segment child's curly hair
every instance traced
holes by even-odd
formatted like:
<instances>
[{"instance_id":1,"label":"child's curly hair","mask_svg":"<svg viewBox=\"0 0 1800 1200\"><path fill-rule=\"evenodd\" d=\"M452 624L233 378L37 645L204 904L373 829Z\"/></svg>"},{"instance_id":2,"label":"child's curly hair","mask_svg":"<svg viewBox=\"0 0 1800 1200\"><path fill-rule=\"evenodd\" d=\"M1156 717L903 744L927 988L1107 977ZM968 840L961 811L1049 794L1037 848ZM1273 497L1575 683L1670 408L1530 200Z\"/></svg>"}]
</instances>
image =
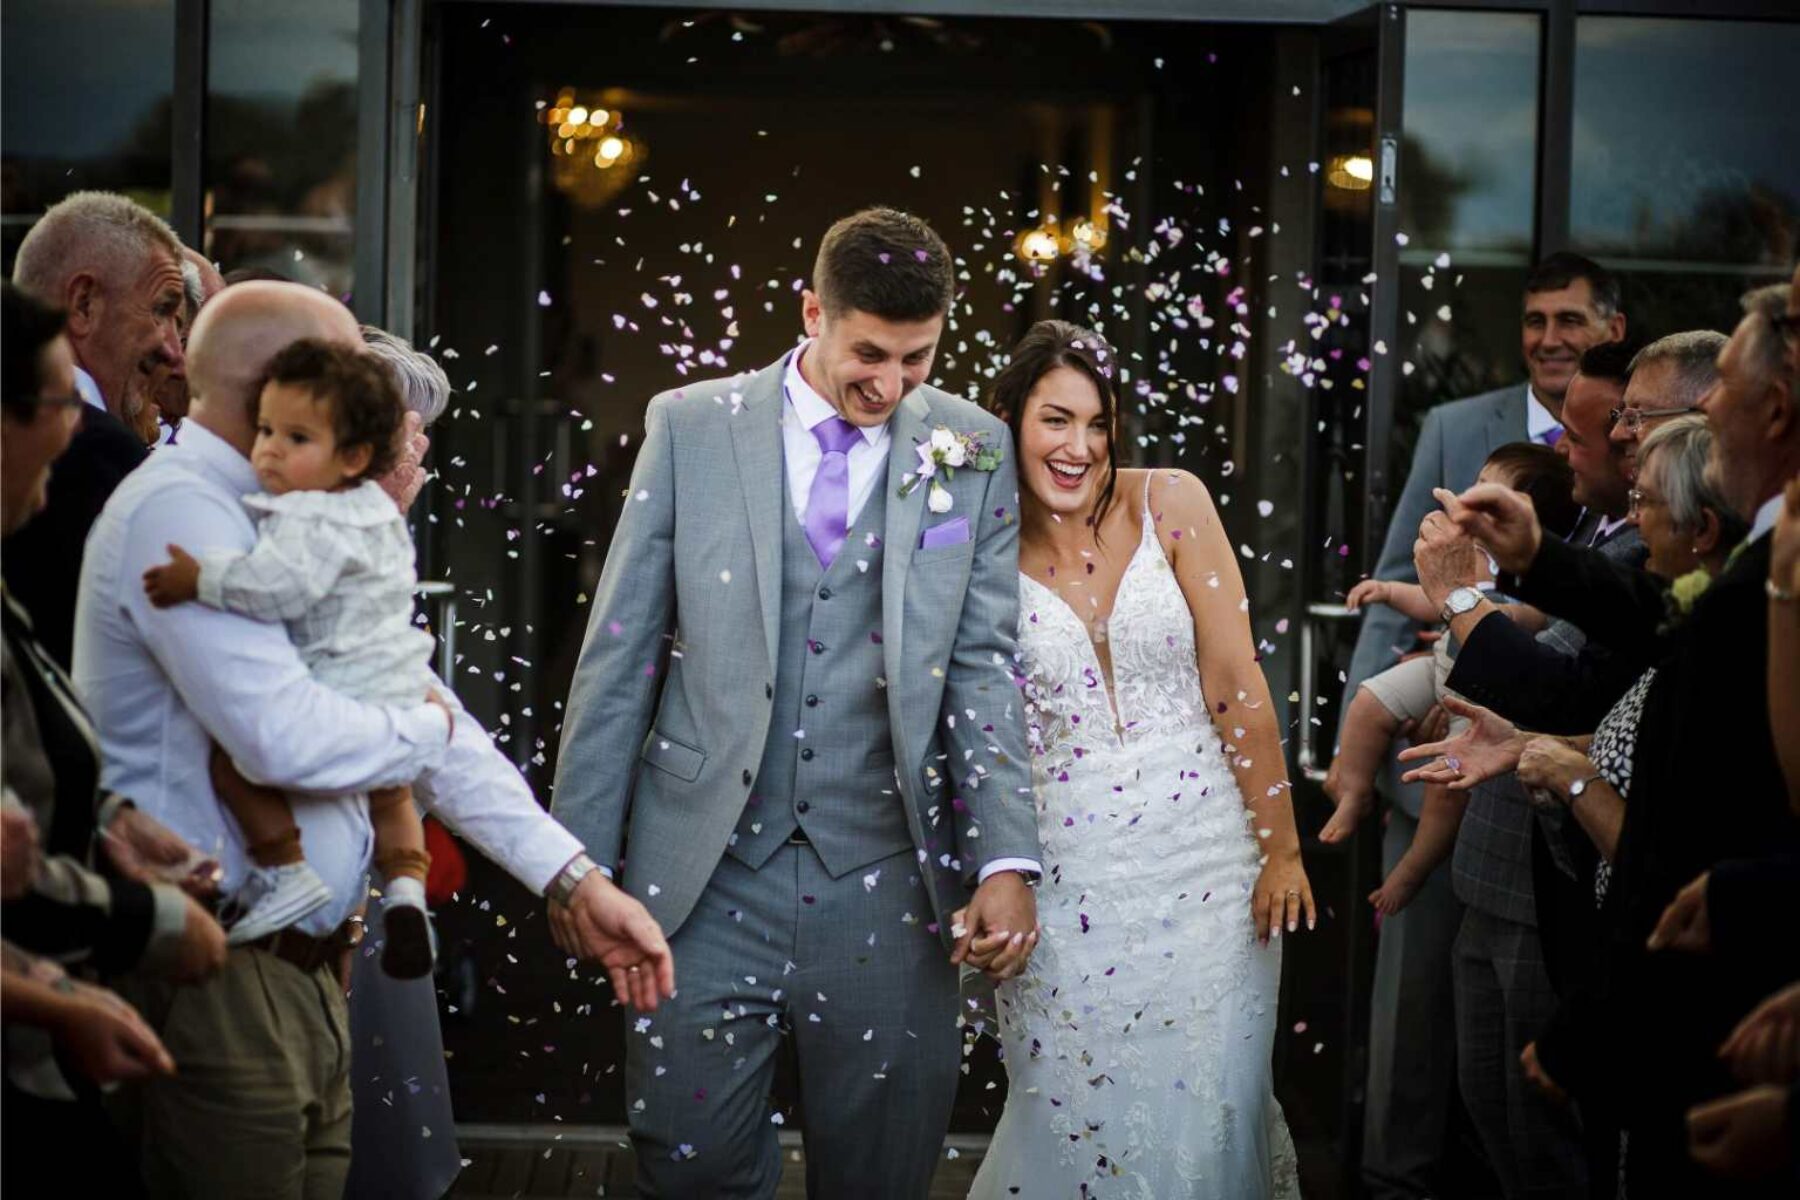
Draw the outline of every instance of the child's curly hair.
<instances>
[{"instance_id":1,"label":"child's curly hair","mask_svg":"<svg viewBox=\"0 0 1800 1200\"><path fill-rule=\"evenodd\" d=\"M370 462L357 479L379 478L397 462L404 407L388 369L361 349L313 339L303 339L286 346L270 361L263 381L303 388L330 406L332 430L340 451L367 444L371 449Z\"/></svg>"}]
</instances>

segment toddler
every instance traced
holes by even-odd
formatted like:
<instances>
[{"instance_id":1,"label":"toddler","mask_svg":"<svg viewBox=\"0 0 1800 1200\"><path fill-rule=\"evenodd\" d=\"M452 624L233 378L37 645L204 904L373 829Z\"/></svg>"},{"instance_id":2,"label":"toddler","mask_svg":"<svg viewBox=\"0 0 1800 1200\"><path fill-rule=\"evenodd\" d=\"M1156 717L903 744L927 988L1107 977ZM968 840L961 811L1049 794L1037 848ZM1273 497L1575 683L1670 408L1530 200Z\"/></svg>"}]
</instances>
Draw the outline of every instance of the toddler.
<instances>
[{"instance_id":1,"label":"toddler","mask_svg":"<svg viewBox=\"0 0 1800 1200\"><path fill-rule=\"evenodd\" d=\"M434 639L413 624L414 548L400 511L374 481L394 464L403 418L401 399L383 366L362 351L304 339L276 354L258 400L252 464L265 491L244 498L258 525L257 544L248 553L202 552L196 557L171 544L172 561L145 572L145 591L159 608L191 600L260 620L283 620L302 659L317 680L365 702L412 705L427 697L436 683L428 669ZM305 860L290 803L279 791L251 784L216 752L214 777L221 800L239 824L254 867L228 941L243 945L290 925L330 901L329 888ZM368 794L377 869L385 876L383 969L396 978L417 978L430 972L432 955L423 886L430 860L409 786L375 789Z\"/></svg>"},{"instance_id":2,"label":"toddler","mask_svg":"<svg viewBox=\"0 0 1800 1200\"><path fill-rule=\"evenodd\" d=\"M1349 704L1337 754L1329 768L1325 789L1338 807L1319 835L1326 844L1344 840L1373 805L1375 775L1388 760L1396 735L1407 722L1421 720L1433 706L1456 694L1445 688L1457 651L1447 630L1439 630L1430 653L1411 657L1364 682ZM1568 530L1580 512L1572 497L1573 475L1566 459L1547 446L1522 441L1500 447L1486 460L1476 482L1498 483L1529 495L1545 530ZM1405 855L1368 899L1386 916L1402 910L1435 867L1452 851L1467 798L1442 788L1427 787L1418 829ZM1353 587L1344 601L1351 610L1370 603L1388 604L1420 623L1436 623L1438 614L1419 585L1365 578ZM1548 622L1541 612L1493 593L1490 597L1508 617L1536 633ZM1493 567L1489 562L1477 586L1492 593ZM1449 737L1467 726L1467 718L1452 715Z\"/></svg>"}]
</instances>

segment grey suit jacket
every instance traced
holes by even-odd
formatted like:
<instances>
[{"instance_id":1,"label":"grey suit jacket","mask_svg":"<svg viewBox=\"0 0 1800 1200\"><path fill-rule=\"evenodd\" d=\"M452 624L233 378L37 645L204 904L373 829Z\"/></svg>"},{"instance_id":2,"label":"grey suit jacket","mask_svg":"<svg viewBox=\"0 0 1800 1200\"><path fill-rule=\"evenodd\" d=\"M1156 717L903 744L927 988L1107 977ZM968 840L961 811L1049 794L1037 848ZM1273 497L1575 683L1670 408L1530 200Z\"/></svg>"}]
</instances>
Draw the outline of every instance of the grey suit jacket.
<instances>
[{"instance_id":1,"label":"grey suit jacket","mask_svg":"<svg viewBox=\"0 0 1800 1200\"><path fill-rule=\"evenodd\" d=\"M1472 485L1487 457L1499 446L1527 438L1526 385L1522 384L1436 406L1427 413L1404 488L1394 507L1373 577L1390 581L1417 582L1412 549L1424 517L1439 506L1431 491L1438 486L1459 492ZM1340 713L1348 712L1348 701L1365 680L1394 664L1398 652L1412 648L1420 625L1389 606L1375 605L1366 610L1355 647ZM1381 790L1410 815L1417 818L1424 793L1420 785L1399 783L1399 772L1390 756Z\"/></svg>"},{"instance_id":2,"label":"grey suit jacket","mask_svg":"<svg viewBox=\"0 0 1800 1200\"><path fill-rule=\"evenodd\" d=\"M623 864L622 882L672 935L683 923L712 875L750 793L769 732L781 600L784 461L780 434L785 358L754 374L691 384L652 399L628 497L601 578L570 693L556 777L554 813L603 865ZM882 639L886 691L899 793L946 939L949 913L962 904L982 865L1003 857L1040 858L1021 705L1014 681L1018 611L1016 467L1007 427L975 405L928 386L906 396L892 419L882 579ZM932 524L965 517L972 537L960 543L917 549L926 516L926 487L897 496L904 476L919 464L915 447L940 425L962 432L982 431L1003 455L992 473L963 468L947 484L954 507Z\"/></svg>"}]
</instances>

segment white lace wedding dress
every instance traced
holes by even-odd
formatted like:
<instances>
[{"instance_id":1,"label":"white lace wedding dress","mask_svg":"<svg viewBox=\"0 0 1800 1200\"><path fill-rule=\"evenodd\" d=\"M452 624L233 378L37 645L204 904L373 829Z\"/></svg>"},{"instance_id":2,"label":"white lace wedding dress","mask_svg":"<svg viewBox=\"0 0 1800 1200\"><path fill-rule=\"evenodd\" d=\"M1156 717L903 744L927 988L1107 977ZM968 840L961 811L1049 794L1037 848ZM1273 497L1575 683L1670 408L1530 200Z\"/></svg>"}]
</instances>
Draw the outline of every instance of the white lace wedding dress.
<instances>
[{"instance_id":1,"label":"white lace wedding dress","mask_svg":"<svg viewBox=\"0 0 1800 1200\"><path fill-rule=\"evenodd\" d=\"M1280 970L1279 941L1260 948L1254 938L1250 896L1259 871L1260 848L1201 691L1190 611L1146 512L1144 533L1121 581L1107 630L1117 708L1085 624L1056 593L1022 573L1020 623L1045 875L1036 896L1043 936L1025 975L998 988L998 1008L1009 1086L1005 1109L970 1196L1247 1200L1299 1196L1292 1142L1272 1090L1271 1054Z\"/></svg>"}]
</instances>

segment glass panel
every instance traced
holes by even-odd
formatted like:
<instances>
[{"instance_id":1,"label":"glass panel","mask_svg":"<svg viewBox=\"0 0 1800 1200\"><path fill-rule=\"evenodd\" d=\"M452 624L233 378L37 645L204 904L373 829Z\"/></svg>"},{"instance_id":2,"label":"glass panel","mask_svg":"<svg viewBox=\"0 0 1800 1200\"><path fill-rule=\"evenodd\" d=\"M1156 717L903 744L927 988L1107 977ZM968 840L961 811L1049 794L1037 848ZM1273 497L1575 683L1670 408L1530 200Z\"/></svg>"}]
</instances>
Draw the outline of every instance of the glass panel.
<instances>
[{"instance_id":1,"label":"glass panel","mask_svg":"<svg viewBox=\"0 0 1800 1200\"><path fill-rule=\"evenodd\" d=\"M42 211L73 191L92 188L125 192L160 214L168 214L171 179L170 101L173 75L174 7L172 0L7 0L0 56L4 110L0 172L0 212L4 213L4 248L7 273L19 240Z\"/></svg>"},{"instance_id":2,"label":"glass panel","mask_svg":"<svg viewBox=\"0 0 1800 1200\"><path fill-rule=\"evenodd\" d=\"M1583 16L1577 23L1571 221L1572 245L1622 271L1634 337L1649 337L1702 324L1729 330L1737 320L1736 296L1757 279L1784 274L1800 237L1800 113L1791 102L1793 67L1800 59L1800 25Z\"/></svg>"},{"instance_id":3,"label":"glass panel","mask_svg":"<svg viewBox=\"0 0 1800 1200\"><path fill-rule=\"evenodd\" d=\"M1407 14L1400 194L1402 220L1400 349L1404 358L1394 423L1396 480L1402 478L1423 413L1435 404L1478 393L1524 377L1518 338L1519 300L1533 245L1537 148L1540 36L1538 15L1414 9Z\"/></svg>"},{"instance_id":4,"label":"glass panel","mask_svg":"<svg viewBox=\"0 0 1800 1200\"><path fill-rule=\"evenodd\" d=\"M206 177L207 253L227 270L260 267L347 296L351 283L356 158L358 5L356 0L212 0Z\"/></svg>"}]
</instances>

